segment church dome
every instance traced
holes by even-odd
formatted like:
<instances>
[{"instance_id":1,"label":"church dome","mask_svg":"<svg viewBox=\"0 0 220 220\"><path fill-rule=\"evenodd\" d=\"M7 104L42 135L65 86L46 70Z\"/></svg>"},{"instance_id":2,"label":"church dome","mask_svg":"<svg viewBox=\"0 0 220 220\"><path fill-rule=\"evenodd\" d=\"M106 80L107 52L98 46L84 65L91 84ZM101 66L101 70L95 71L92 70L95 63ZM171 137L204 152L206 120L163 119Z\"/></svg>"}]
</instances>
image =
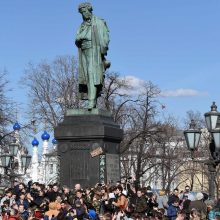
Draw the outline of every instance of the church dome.
<instances>
[{"instance_id":1,"label":"church dome","mask_svg":"<svg viewBox=\"0 0 220 220\"><path fill-rule=\"evenodd\" d=\"M58 143L58 141L54 138L52 141L53 146L54 145L57 145Z\"/></svg>"},{"instance_id":2,"label":"church dome","mask_svg":"<svg viewBox=\"0 0 220 220\"><path fill-rule=\"evenodd\" d=\"M39 142L35 137L32 142L33 147L34 146L38 146L39 144Z\"/></svg>"},{"instance_id":3,"label":"church dome","mask_svg":"<svg viewBox=\"0 0 220 220\"><path fill-rule=\"evenodd\" d=\"M16 131L16 130L20 130L21 127L19 123L17 121L13 126L13 130Z\"/></svg>"},{"instance_id":4,"label":"church dome","mask_svg":"<svg viewBox=\"0 0 220 220\"><path fill-rule=\"evenodd\" d=\"M41 137L43 141L48 140L50 139L50 135L45 131L44 132L41 136Z\"/></svg>"}]
</instances>

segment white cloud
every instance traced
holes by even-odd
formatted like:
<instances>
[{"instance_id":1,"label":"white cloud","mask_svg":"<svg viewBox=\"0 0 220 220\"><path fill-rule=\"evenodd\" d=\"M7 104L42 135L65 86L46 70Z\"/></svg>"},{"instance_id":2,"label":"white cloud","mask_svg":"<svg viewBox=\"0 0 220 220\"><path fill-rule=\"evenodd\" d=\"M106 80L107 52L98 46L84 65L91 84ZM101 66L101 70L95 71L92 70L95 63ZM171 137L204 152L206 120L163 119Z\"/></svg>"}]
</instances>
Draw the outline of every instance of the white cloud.
<instances>
[{"instance_id":1,"label":"white cloud","mask_svg":"<svg viewBox=\"0 0 220 220\"><path fill-rule=\"evenodd\" d=\"M203 92L196 90L192 89L188 89L178 88L180 89L172 90L166 90L161 93L161 96L166 97L186 97L201 96L206 96L207 94L207 92Z\"/></svg>"},{"instance_id":2,"label":"white cloud","mask_svg":"<svg viewBox=\"0 0 220 220\"><path fill-rule=\"evenodd\" d=\"M162 91L160 95L163 97L191 97L202 96L206 96L209 94L206 92L204 92L193 89L187 88L178 88L180 89L170 90L166 90ZM139 94L141 93L143 89L143 85L145 84L145 81L135 76L131 75L127 75L120 79L127 81L125 82L128 82L131 87L131 88L127 90L121 90L122 93L133 95Z\"/></svg>"},{"instance_id":3,"label":"white cloud","mask_svg":"<svg viewBox=\"0 0 220 220\"><path fill-rule=\"evenodd\" d=\"M129 76L126 76L122 79L125 80L130 86L130 88L125 90L121 90L121 92L129 95L135 95L140 93L143 88L143 86L145 82L145 81L141 79L131 75L127 75Z\"/></svg>"},{"instance_id":4,"label":"white cloud","mask_svg":"<svg viewBox=\"0 0 220 220\"><path fill-rule=\"evenodd\" d=\"M130 85L134 88L139 88L141 84L142 86L144 84L144 80L143 80L131 75L127 75L129 76L125 76L124 79L129 82Z\"/></svg>"}]
</instances>

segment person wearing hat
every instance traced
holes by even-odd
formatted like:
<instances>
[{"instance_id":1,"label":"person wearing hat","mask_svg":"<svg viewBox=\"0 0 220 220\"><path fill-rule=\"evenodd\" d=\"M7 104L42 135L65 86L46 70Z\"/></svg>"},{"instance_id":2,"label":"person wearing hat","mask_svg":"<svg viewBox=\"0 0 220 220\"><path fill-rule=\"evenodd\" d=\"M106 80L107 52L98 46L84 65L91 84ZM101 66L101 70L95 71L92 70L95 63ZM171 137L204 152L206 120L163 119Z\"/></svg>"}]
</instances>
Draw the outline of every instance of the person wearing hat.
<instances>
[{"instance_id":1,"label":"person wearing hat","mask_svg":"<svg viewBox=\"0 0 220 220\"><path fill-rule=\"evenodd\" d=\"M97 213L94 211L96 210L90 209L88 211L88 216L90 220L98 220L99 219Z\"/></svg>"},{"instance_id":2,"label":"person wearing hat","mask_svg":"<svg viewBox=\"0 0 220 220\"><path fill-rule=\"evenodd\" d=\"M165 190L163 189L159 191L159 195L157 199L158 204L158 208L160 209L164 209L165 211L164 215L166 216L167 214L167 210L169 206L168 205L168 197Z\"/></svg>"},{"instance_id":3,"label":"person wearing hat","mask_svg":"<svg viewBox=\"0 0 220 220\"><path fill-rule=\"evenodd\" d=\"M74 206L76 212L76 216L78 220L82 220L87 217L87 215L85 207L84 207L82 202L83 202L82 200L78 199L76 199L74 204L75 208Z\"/></svg>"},{"instance_id":4,"label":"person wearing hat","mask_svg":"<svg viewBox=\"0 0 220 220\"><path fill-rule=\"evenodd\" d=\"M203 193L200 192L196 194L195 200L190 202L189 209L189 210L196 209L201 215L201 220L205 219L203 220L205 220L207 215L207 206L204 202L203 200L204 196Z\"/></svg>"}]
</instances>

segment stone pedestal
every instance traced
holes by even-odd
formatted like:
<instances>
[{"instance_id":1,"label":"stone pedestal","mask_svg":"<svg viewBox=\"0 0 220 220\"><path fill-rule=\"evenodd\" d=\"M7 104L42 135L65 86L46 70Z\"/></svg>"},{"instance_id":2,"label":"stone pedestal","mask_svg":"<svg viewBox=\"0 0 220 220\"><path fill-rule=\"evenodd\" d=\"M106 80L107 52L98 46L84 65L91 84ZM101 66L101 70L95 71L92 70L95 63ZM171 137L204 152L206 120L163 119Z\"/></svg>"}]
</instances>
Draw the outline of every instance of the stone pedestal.
<instances>
[{"instance_id":1,"label":"stone pedestal","mask_svg":"<svg viewBox=\"0 0 220 220\"><path fill-rule=\"evenodd\" d=\"M55 137L58 141L58 154L60 158L60 181L61 185L66 185L72 188L74 184L79 183L83 186L93 186L97 183L102 182L117 182L120 178L119 145L122 139L123 131L113 120L112 116L109 112L97 109L90 111L83 109L75 109L73 110L68 110L64 118L63 122L59 124L55 131Z\"/></svg>"}]
</instances>

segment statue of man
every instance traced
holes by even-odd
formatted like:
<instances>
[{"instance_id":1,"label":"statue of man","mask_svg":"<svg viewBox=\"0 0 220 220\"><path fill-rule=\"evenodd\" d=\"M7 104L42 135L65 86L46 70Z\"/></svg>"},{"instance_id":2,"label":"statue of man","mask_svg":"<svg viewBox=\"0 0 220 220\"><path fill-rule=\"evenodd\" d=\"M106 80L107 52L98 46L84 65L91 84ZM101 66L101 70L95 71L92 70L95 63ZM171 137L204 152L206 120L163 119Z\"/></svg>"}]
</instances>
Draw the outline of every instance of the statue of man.
<instances>
[{"instance_id":1,"label":"statue of man","mask_svg":"<svg viewBox=\"0 0 220 220\"><path fill-rule=\"evenodd\" d=\"M104 81L104 74L106 69L110 67L110 63L104 58L107 54L109 42L109 31L105 21L99 18L92 14L92 5L89 3L81 3L79 6L79 11L82 15L83 21L78 30L76 38L75 43L78 48L79 60L78 74L79 82L79 92L81 96L81 99L86 100L88 99L88 109L90 110L96 107L97 99L100 95Z\"/></svg>"}]
</instances>

